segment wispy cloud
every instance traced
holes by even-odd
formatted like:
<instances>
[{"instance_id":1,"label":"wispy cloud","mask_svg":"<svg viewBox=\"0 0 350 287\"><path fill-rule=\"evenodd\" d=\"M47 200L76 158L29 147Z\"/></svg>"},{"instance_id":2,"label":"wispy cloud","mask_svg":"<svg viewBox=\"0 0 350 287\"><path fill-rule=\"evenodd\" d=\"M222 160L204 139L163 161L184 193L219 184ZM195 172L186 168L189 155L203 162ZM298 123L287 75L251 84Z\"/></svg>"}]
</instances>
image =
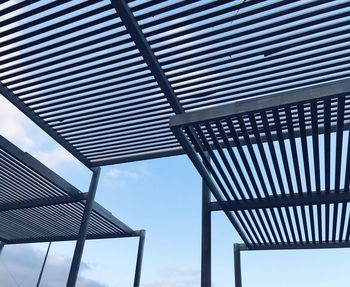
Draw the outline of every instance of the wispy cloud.
<instances>
[{"instance_id":1,"label":"wispy cloud","mask_svg":"<svg viewBox=\"0 0 350 287\"><path fill-rule=\"evenodd\" d=\"M35 286L44 256L43 252L28 246L15 246L15 248L6 248L0 259L0 286ZM49 287L58 287L65 286L69 270L71 260L65 257L53 254L51 254L48 258L44 274L42 280L42 286ZM107 287L106 285L87 278L83 276L79 276L77 286L80 287ZM81 263L81 273L88 271L90 267L85 263Z\"/></svg>"},{"instance_id":2,"label":"wispy cloud","mask_svg":"<svg viewBox=\"0 0 350 287\"><path fill-rule=\"evenodd\" d=\"M142 285L145 287L187 287L200 286L200 271L196 269L192 269L187 267L174 267L172 268L168 268L161 271L159 280L149 283Z\"/></svg>"},{"instance_id":3,"label":"wispy cloud","mask_svg":"<svg viewBox=\"0 0 350 287\"><path fill-rule=\"evenodd\" d=\"M11 141L14 142L23 149L32 149L35 147L35 143L30 135L30 130L26 123L26 117L22 114L10 103L6 100L0 96L0 133L5 137Z\"/></svg>"},{"instance_id":4,"label":"wispy cloud","mask_svg":"<svg viewBox=\"0 0 350 287\"><path fill-rule=\"evenodd\" d=\"M138 182L142 180L151 174L151 172L148 163L144 162L140 163L131 165L116 168L116 166L106 171L104 179L107 186L111 186L121 188L127 187L130 182Z\"/></svg>"}]
</instances>

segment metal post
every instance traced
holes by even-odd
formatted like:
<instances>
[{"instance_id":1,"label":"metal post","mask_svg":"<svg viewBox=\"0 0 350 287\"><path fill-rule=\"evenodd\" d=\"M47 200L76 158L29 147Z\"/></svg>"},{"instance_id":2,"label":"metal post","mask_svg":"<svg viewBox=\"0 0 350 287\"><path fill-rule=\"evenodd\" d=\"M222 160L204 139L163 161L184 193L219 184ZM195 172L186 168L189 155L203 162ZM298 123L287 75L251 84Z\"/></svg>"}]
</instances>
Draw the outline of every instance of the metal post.
<instances>
[{"instance_id":1,"label":"metal post","mask_svg":"<svg viewBox=\"0 0 350 287\"><path fill-rule=\"evenodd\" d=\"M209 208L210 200L210 191L203 179L202 184L202 239L201 262L201 287L211 287L211 212Z\"/></svg>"},{"instance_id":2,"label":"metal post","mask_svg":"<svg viewBox=\"0 0 350 287\"><path fill-rule=\"evenodd\" d=\"M67 283L66 287L75 287L82 256L86 237L88 229L89 222L95 196L97 188L99 176L100 176L100 168L94 168L92 178L89 189L88 197L86 202L79 232L77 241L71 266Z\"/></svg>"},{"instance_id":3,"label":"metal post","mask_svg":"<svg viewBox=\"0 0 350 287\"><path fill-rule=\"evenodd\" d=\"M36 287L39 287L41 280L43 272L45 267L49 252L51 246L51 242L50 241L46 252L46 253L42 266L38 279Z\"/></svg>"},{"instance_id":4,"label":"metal post","mask_svg":"<svg viewBox=\"0 0 350 287\"><path fill-rule=\"evenodd\" d=\"M140 282L142 265L143 256L145 237L145 230L141 230L140 232L137 259L135 273L134 283L134 287L138 287L140 286Z\"/></svg>"},{"instance_id":5,"label":"metal post","mask_svg":"<svg viewBox=\"0 0 350 287\"><path fill-rule=\"evenodd\" d=\"M5 245L6 244L0 241L0 256L2 252Z\"/></svg>"},{"instance_id":6,"label":"metal post","mask_svg":"<svg viewBox=\"0 0 350 287\"><path fill-rule=\"evenodd\" d=\"M241 266L240 247L240 245L238 244L234 244L234 264L235 282L235 287L242 287L242 283Z\"/></svg>"}]
</instances>

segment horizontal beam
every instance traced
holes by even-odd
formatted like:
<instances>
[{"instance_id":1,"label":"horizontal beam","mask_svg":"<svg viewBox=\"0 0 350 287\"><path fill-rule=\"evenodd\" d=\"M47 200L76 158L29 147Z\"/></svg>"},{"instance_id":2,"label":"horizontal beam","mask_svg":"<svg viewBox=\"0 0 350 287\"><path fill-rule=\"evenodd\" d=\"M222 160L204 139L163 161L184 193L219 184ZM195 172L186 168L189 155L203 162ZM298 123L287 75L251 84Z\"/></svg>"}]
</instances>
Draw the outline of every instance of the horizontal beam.
<instances>
[{"instance_id":1,"label":"horizontal beam","mask_svg":"<svg viewBox=\"0 0 350 287\"><path fill-rule=\"evenodd\" d=\"M119 157L113 158L106 160L104 160L92 161L91 166L94 167L104 166L118 164L123 163L127 163L131 162L144 160L155 159L166 157L175 156L184 154L183 148L179 147L180 148L169 149L164 151L150 152L146 152Z\"/></svg>"},{"instance_id":2,"label":"horizontal beam","mask_svg":"<svg viewBox=\"0 0 350 287\"><path fill-rule=\"evenodd\" d=\"M328 194L324 192L320 193L321 194L313 193L311 196L306 193L302 195L294 194L294 196L288 195L284 197L280 195L277 197L272 196L267 198L248 200L244 200L234 201L228 202L228 201L217 203L219 202L210 202L210 211L218 211L222 210L227 212L228 211L248 210L273 208L284 207L302 206L320 204L340 203L345 202L350 202L350 193L341 191L338 193L333 192Z\"/></svg>"},{"instance_id":3,"label":"horizontal beam","mask_svg":"<svg viewBox=\"0 0 350 287\"><path fill-rule=\"evenodd\" d=\"M307 249L325 249L346 248L350 248L350 242L348 241L337 241L333 242L331 241L329 242L314 242L316 243L311 242L307 243L308 242L304 242L285 244L264 244L259 246L255 245L255 246L248 247L244 244L234 244L238 246L240 251L255 251L280 250L284 250Z\"/></svg>"},{"instance_id":4,"label":"horizontal beam","mask_svg":"<svg viewBox=\"0 0 350 287\"><path fill-rule=\"evenodd\" d=\"M20 244L35 243L54 242L73 241L77 240L78 236L79 235L73 236L74 235L70 236L60 236L32 238L26 238L10 240L7 240L6 244L10 245L13 244ZM86 240L94 240L107 239L122 238L135 237L139 237L139 235L134 233L130 234L126 233L122 233L120 234L101 234L87 235Z\"/></svg>"},{"instance_id":5,"label":"horizontal beam","mask_svg":"<svg viewBox=\"0 0 350 287\"><path fill-rule=\"evenodd\" d=\"M267 96L239 101L225 105L204 109L183 114L175 115L170 118L170 127L180 127L205 122L205 121L221 119L235 115L261 110L274 107L309 101L329 96L346 94L350 94L350 79L344 79L346 80L341 80L309 87L307 87L295 90L282 92Z\"/></svg>"},{"instance_id":6,"label":"horizontal beam","mask_svg":"<svg viewBox=\"0 0 350 287\"><path fill-rule=\"evenodd\" d=\"M86 200L87 196L87 193L82 193L77 196L73 197L68 196L60 197L45 198L36 200L28 201L24 201L7 204L1 204L0 207L0 212L16 210L31 208L43 207L55 205L64 204L81 201L82 200Z\"/></svg>"}]
</instances>

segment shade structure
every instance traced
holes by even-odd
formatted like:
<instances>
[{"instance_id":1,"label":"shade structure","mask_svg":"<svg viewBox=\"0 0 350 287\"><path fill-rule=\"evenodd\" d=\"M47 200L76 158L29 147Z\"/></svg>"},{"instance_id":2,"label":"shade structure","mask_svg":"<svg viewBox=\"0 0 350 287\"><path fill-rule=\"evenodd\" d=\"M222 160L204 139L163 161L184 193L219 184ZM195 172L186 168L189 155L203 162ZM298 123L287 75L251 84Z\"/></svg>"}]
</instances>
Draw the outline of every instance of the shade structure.
<instances>
[{"instance_id":1,"label":"shade structure","mask_svg":"<svg viewBox=\"0 0 350 287\"><path fill-rule=\"evenodd\" d=\"M80 191L28 154L23 152L0 135L0 241L7 244L76 240L78 236L85 205L87 194ZM88 227L87 239L95 239L140 236L140 232L133 230L115 217L111 213L95 202L93 208Z\"/></svg>"},{"instance_id":2,"label":"shade structure","mask_svg":"<svg viewBox=\"0 0 350 287\"><path fill-rule=\"evenodd\" d=\"M0 54L2 62L0 92L88 167L180 154L184 152L169 128L168 121L170 116L212 106L336 80L349 77L349 1L190 1L114 1L49 1L41 2L25 1L0 4L0 16L4 18L1 29L2 47Z\"/></svg>"},{"instance_id":3,"label":"shade structure","mask_svg":"<svg viewBox=\"0 0 350 287\"><path fill-rule=\"evenodd\" d=\"M175 116L171 119L171 125L177 137L210 188L217 201L211 204L212 210L223 210L228 215L249 249L301 248L316 247L349 247L350 233L349 215L350 193L350 146L349 142L350 80L342 80L335 82L238 102L227 105Z\"/></svg>"}]
</instances>

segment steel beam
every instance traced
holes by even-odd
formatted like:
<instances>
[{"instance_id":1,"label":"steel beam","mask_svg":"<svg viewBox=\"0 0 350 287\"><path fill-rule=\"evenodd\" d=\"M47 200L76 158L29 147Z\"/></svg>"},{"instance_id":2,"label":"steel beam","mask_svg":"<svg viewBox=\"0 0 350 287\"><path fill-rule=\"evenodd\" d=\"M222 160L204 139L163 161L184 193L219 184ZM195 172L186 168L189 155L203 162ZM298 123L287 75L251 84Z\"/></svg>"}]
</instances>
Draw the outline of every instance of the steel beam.
<instances>
[{"instance_id":1,"label":"steel beam","mask_svg":"<svg viewBox=\"0 0 350 287\"><path fill-rule=\"evenodd\" d=\"M0 256L4 248L5 244L5 243L0 241Z\"/></svg>"},{"instance_id":2,"label":"steel beam","mask_svg":"<svg viewBox=\"0 0 350 287\"><path fill-rule=\"evenodd\" d=\"M223 200L217 187L214 183L211 177L203 163L199 158L196 152L190 143L182 130L177 128L173 129L174 134L177 138L192 162L201 176L208 186L208 187L220 205ZM242 239L249 246L249 242L244 232L236 220L231 213L224 210L226 215Z\"/></svg>"},{"instance_id":3,"label":"steel beam","mask_svg":"<svg viewBox=\"0 0 350 287\"><path fill-rule=\"evenodd\" d=\"M284 250L294 250L301 249L299 250L308 249L306 250L313 249L327 249L346 248L350 248L350 242L348 241L336 241L322 242L316 241L315 243L311 242L302 242L286 244L266 244L251 246L249 247L245 244L239 244L239 247L241 251L259 251Z\"/></svg>"},{"instance_id":4,"label":"steel beam","mask_svg":"<svg viewBox=\"0 0 350 287\"><path fill-rule=\"evenodd\" d=\"M51 245L51 243L50 241L45 255L45 256L42 266L38 279L36 287L39 287L40 285L41 280L42 276L46 263L50 249Z\"/></svg>"},{"instance_id":5,"label":"steel beam","mask_svg":"<svg viewBox=\"0 0 350 287\"><path fill-rule=\"evenodd\" d=\"M171 117L170 122L171 127L175 127L191 125L205 122L205 121L221 119L226 117L230 117L233 115L252 112L269 108L307 101L311 101L320 98L330 96L350 94L350 79L341 80L314 86L302 88L295 90L277 93L269 96L263 96L259 98L248 99L232 103L211 108L203 109Z\"/></svg>"},{"instance_id":6,"label":"steel beam","mask_svg":"<svg viewBox=\"0 0 350 287\"><path fill-rule=\"evenodd\" d=\"M183 148L179 147L180 148L173 148L165 149L164 151L150 152L146 152L140 153L133 155L129 155L116 158L113 159L101 160L92 161L91 166L94 167L112 165L116 164L133 162L138 161L150 159L156 159L166 157L175 156L184 154Z\"/></svg>"},{"instance_id":7,"label":"steel beam","mask_svg":"<svg viewBox=\"0 0 350 287\"><path fill-rule=\"evenodd\" d=\"M250 210L255 209L264 209L282 207L305 206L309 205L326 204L335 203L350 202L350 193L349 193L342 190L337 193L333 192L331 193L322 192L317 194L308 195L306 192L301 195L296 193L292 196L289 194L284 196L280 195L276 197L272 196L267 198L248 200L242 200L227 202L229 201L221 202L210 202L210 211L218 211L222 210L227 211Z\"/></svg>"},{"instance_id":8,"label":"steel beam","mask_svg":"<svg viewBox=\"0 0 350 287\"><path fill-rule=\"evenodd\" d=\"M131 37L141 54L152 73L159 86L166 97L170 105L176 114L180 114L184 112L184 110L181 105L170 83L153 52L147 40L135 18L126 1L124 0L111 0L112 4L116 10L118 14L128 31Z\"/></svg>"},{"instance_id":9,"label":"steel beam","mask_svg":"<svg viewBox=\"0 0 350 287\"><path fill-rule=\"evenodd\" d=\"M34 243L46 243L51 241L54 242L74 241L78 239L78 236L74 236L70 235L72 236L64 236L44 237L40 238L20 239L16 239L9 241L6 242L7 245L19 244ZM88 235L86 236L86 240L110 239L135 237L135 235L131 235L127 233L122 233L120 234L115 233L111 234L103 234L101 235L97 234Z\"/></svg>"},{"instance_id":10,"label":"steel beam","mask_svg":"<svg viewBox=\"0 0 350 287\"><path fill-rule=\"evenodd\" d=\"M0 81L0 93L20 110L35 123L50 136L54 139L68 151L87 167L90 168L90 162L81 154L74 148L61 136L28 107L11 91Z\"/></svg>"},{"instance_id":11,"label":"steel beam","mask_svg":"<svg viewBox=\"0 0 350 287\"><path fill-rule=\"evenodd\" d=\"M88 229L90 217L93 207L94 200L97 188L99 178L100 174L100 167L93 170L92 180L90 184L88 198L85 206L78 237L71 266L67 283L66 287L75 287L77 280L80 265L84 247Z\"/></svg>"},{"instance_id":12,"label":"steel beam","mask_svg":"<svg viewBox=\"0 0 350 287\"><path fill-rule=\"evenodd\" d=\"M209 206L210 200L210 191L207 185L203 179L202 184L202 231L201 264L201 287L211 287L211 214Z\"/></svg>"},{"instance_id":13,"label":"steel beam","mask_svg":"<svg viewBox=\"0 0 350 287\"><path fill-rule=\"evenodd\" d=\"M69 196L59 197L45 198L36 200L19 202L7 204L0 204L0 212L14 210L18 210L22 209L33 208L63 204L71 203L76 202L83 200L86 200L87 198L88 193L80 193L79 196L73 197Z\"/></svg>"},{"instance_id":14,"label":"steel beam","mask_svg":"<svg viewBox=\"0 0 350 287\"><path fill-rule=\"evenodd\" d=\"M144 250L145 234L145 230L141 230L140 233L139 238L139 242L138 249L136 266L135 270L134 287L138 287L140 286L140 282L142 266L143 254Z\"/></svg>"},{"instance_id":15,"label":"steel beam","mask_svg":"<svg viewBox=\"0 0 350 287\"><path fill-rule=\"evenodd\" d=\"M234 244L234 267L235 283L235 287L242 287L242 282L241 265L241 261L240 248L240 244Z\"/></svg>"}]
</instances>

